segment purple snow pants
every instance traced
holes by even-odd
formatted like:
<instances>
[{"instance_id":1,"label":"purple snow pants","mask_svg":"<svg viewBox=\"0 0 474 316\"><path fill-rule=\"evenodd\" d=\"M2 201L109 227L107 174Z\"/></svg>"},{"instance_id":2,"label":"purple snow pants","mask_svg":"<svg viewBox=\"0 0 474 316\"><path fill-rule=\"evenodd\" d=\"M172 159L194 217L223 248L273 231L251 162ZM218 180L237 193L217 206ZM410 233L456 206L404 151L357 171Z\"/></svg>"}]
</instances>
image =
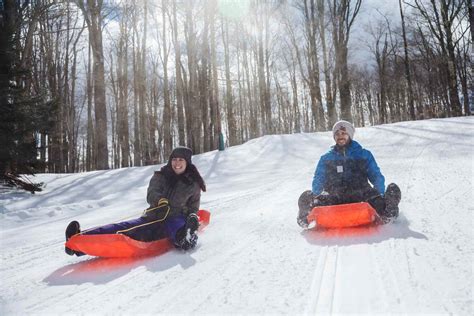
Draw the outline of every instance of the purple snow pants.
<instances>
[{"instance_id":1,"label":"purple snow pants","mask_svg":"<svg viewBox=\"0 0 474 316\"><path fill-rule=\"evenodd\" d=\"M123 222L110 224L98 227L82 232L83 235L104 234L115 234L117 233L126 235L133 239L146 242L153 241L165 238L169 238L173 244L176 240L176 234L179 229L185 226L185 217L182 215L177 215L158 222L150 221L146 218L142 217Z\"/></svg>"}]
</instances>

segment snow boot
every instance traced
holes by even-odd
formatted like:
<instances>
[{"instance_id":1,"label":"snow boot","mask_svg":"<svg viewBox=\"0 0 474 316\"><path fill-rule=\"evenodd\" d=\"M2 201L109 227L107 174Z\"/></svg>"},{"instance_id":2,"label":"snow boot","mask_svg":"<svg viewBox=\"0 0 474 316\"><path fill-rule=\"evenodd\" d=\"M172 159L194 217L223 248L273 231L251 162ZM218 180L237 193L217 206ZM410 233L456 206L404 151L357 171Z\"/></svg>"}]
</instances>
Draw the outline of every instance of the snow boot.
<instances>
[{"instance_id":1,"label":"snow boot","mask_svg":"<svg viewBox=\"0 0 474 316\"><path fill-rule=\"evenodd\" d=\"M77 234L80 233L80 226L79 222L75 221L73 221L68 224L68 225L65 232L66 237L66 241L68 241L72 236Z\"/></svg>"},{"instance_id":2,"label":"snow boot","mask_svg":"<svg viewBox=\"0 0 474 316\"><path fill-rule=\"evenodd\" d=\"M71 221L73 222L70 222L65 231L66 241L67 241L73 236L81 232L79 222L75 221ZM65 251L68 255L72 255L71 256L75 254L78 256L80 256L84 255L84 253L76 251L73 250L67 247L65 247Z\"/></svg>"},{"instance_id":3,"label":"snow boot","mask_svg":"<svg viewBox=\"0 0 474 316\"><path fill-rule=\"evenodd\" d=\"M299 198L298 201L298 207L299 209L297 218L297 222L299 226L303 228L307 228L309 223L308 224L307 217L311 210L314 206L314 197L311 191L307 190L307 191L303 192Z\"/></svg>"},{"instance_id":4,"label":"snow boot","mask_svg":"<svg viewBox=\"0 0 474 316\"><path fill-rule=\"evenodd\" d=\"M384 223L390 223L399 216L399 210L398 205L401 199L401 192L399 187L396 184L392 183L387 186L385 194L385 214L381 218Z\"/></svg>"}]
</instances>

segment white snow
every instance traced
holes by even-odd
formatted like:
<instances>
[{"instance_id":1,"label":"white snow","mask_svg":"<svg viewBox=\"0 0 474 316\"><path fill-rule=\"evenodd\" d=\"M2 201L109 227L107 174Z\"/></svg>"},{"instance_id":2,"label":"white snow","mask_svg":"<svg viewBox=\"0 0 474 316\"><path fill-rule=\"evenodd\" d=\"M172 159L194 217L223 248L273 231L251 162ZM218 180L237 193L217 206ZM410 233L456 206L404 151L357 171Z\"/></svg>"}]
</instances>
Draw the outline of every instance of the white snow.
<instances>
[{"instance_id":1,"label":"white snow","mask_svg":"<svg viewBox=\"0 0 474 316\"><path fill-rule=\"evenodd\" d=\"M474 116L400 123L357 129L355 139L373 153L388 183L395 182L402 188L401 217L393 224L374 228L339 231L304 231L296 225L297 200L302 191L310 188L313 172L318 159L333 143L330 132L305 134L266 136L235 147L194 156L193 160L206 180L209 192L203 193L201 208L212 211L211 223L201 235L196 249L186 253L175 250L158 257L142 259L100 259L87 256L73 257L64 254L64 230L69 221L76 219L85 228L137 216L147 207L145 196L149 179L160 166L153 166L76 174L39 174L34 180L47 182L46 190L35 195L13 190L0 193L1 253L0 282L0 315L125 314L216 314L376 314L380 313L473 315L473 214Z\"/></svg>"}]
</instances>

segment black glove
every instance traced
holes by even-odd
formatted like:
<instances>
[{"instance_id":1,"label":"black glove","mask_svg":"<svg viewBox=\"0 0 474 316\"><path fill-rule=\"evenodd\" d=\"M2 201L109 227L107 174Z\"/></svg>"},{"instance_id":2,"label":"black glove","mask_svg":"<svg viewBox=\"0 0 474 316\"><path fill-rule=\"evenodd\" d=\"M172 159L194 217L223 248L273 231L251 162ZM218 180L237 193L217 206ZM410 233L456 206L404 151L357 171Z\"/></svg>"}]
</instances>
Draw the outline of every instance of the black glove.
<instances>
[{"instance_id":1,"label":"black glove","mask_svg":"<svg viewBox=\"0 0 474 316\"><path fill-rule=\"evenodd\" d=\"M328 194L324 192L324 193L318 195L314 195L313 198L311 207L313 208L319 206L331 205L335 204L334 197L334 196Z\"/></svg>"},{"instance_id":2,"label":"black glove","mask_svg":"<svg viewBox=\"0 0 474 316\"><path fill-rule=\"evenodd\" d=\"M188 231L189 230L184 227L180 229L179 229L176 235L175 247L178 248L185 250L193 249L196 246L198 238L197 234L195 232L193 233L188 232Z\"/></svg>"},{"instance_id":3,"label":"black glove","mask_svg":"<svg viewBox=\"0 0 474 316\"><path fill-rule=\"evenodd\" d=\"M319 205L321 200L324 200L324 197L321 195L315 195L313 196L312 205L310 206L314 207Z\"/></svg>"},{"instance_id":4,"label":"black glove","mask_svg":"<svg viewBox=\"0 0 474 316\"><path fill-rule=\"evenodd\" d=\"M199 227L199 219L196 213L190 213L187 217L185 226L178 230L176 234L176 240L175 245L179 248L186 250L192 249L196 246L198 238L197 234L196 234Z\"/></svg>"},{"instance_id":5,"label":"black glove","mask_svg":"<svg viewBox=\"0 0 474 316\"><path fill-rule=\"evenodd\" d=\"M196 213L191 213L187 216L186 221L186 226L185 224L186 230L189 230L189 232L191 235L196 233L195 232L198 230L199 226L199 219Z\"/></svg>"},{"instance_id":6,"label":"black glove","mask_svg":"<svg viewBox=\"0 0 474 316\"><path fill-rule=\"evenodd\" d=\"M189 250L194 248L197 244L198 237L197 234L194 233L189 236L189 240L188 238L186 238L184 243L182 244L180 248L184 250Z\"/></svg>"},{"instance_id":7,"label":"black glove","mask_svg":"<svg viewBox=\"0 0 474 316\"><path fill-rule=\"evenodd\" d=\"M168 199L164 198L161 198L158 203L153 207L151 207L145 210L141 217L146 218L148 221L165 220L169 214L170 208Z\"/></svg>"}]
</instances>

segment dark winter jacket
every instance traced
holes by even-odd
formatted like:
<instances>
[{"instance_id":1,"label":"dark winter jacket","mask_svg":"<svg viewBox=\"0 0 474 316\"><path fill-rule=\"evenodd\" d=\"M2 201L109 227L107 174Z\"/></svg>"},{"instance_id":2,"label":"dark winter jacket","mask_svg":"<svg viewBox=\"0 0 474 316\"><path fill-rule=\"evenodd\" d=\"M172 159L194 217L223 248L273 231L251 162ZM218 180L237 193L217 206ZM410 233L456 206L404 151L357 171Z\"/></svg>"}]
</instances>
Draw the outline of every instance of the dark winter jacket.
<instances>
[{"instance_id":1,"label":"dark winter jacket","mask_svg":"<svg viewBox=\"0 0 474 316\"><path fill-rule=\"evenodd\" d=\"M360 144L352 140L349 144L344 147L333 146L329 152L321 156L314 174L312 185L312 193L318 195L325 191L332 195L345 195L367 190L371 188L369 181L382 196L385 190L385 180L371 152L361 147Z\"/></svg>"},{"instance_id":2,"label":"dark winter jacket","mask_svg":"<svg viewBox=\"0 0 474 316\"><path fill-rule=\"evenodd\" d=\"M170 166L166 165L159 171L155 172L150 181L147 193L147 201L152 208L157 206L160 199L165 197L168 201L170 206L170 212L167 217L172 217L180 214L187 216L188 214L197 212L200 205L201 187L192 171L197 169L188 166L187 170L182 175L176 175ZM146 212L143 216L154 216L152 212Z\"/></svg>"}]
</instances>

